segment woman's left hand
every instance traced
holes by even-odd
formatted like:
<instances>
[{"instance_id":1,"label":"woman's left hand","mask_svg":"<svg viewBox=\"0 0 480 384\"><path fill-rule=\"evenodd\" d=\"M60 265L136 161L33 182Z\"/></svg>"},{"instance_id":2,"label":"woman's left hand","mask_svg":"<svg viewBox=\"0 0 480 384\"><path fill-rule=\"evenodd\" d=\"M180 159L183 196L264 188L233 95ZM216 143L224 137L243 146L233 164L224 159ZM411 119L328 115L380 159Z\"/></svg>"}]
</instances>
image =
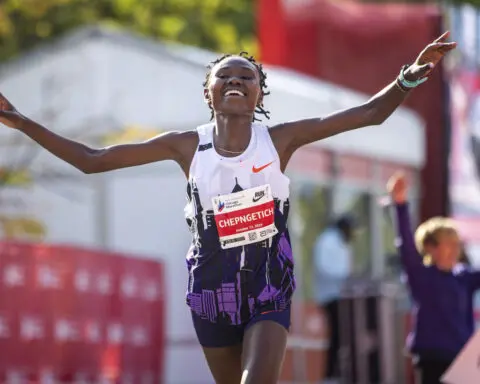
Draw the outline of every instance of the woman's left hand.
<instances>
[{"instance_id":1,"label":"woman's left hand","mask_svg":"<svg viewBox=\"0 0 480 384\"><path fill-rule=\"evenodd\" d=\"M405 70L404 75L405 79L409 81L415 81L429 75L435 67L446 54L456 48L457 44L456 42L445 42L449 36L451 34L447 31L433 42L424 48L417 58L414 64L413 64Z\"/></svg>"}]
</instances>

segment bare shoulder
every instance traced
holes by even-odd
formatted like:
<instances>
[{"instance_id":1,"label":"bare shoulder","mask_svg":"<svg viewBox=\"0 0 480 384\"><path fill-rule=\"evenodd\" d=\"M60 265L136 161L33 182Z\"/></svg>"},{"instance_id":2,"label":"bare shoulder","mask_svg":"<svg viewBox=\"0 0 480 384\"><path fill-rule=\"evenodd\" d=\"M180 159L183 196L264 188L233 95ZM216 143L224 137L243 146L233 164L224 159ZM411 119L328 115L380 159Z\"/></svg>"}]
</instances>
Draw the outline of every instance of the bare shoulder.
<instances>
[{"instance_id":1,"label":"bare shoulder","mask_svg":"<svg viewBox=\"0 0 480 384\"><path fill-rule=\"evenodd\" d=\"M168 142L169 144L180 152L186 148L195 148L198 144L199 139L196 130L190 130L186 131L170 131L159 135L151 140L159 142L161 141Z\"/></svg>"},{"instance_id":2,"label":"bare shoulder","mask_svg":"<svg viewBox=\"0 0 480 384\"><path fill-rule=\"evenodd\" d=\"M282 122L284 123L279 123L268 127L272 140L282 140L286 133L296 122Z\"/></svg>"}]
</instances>

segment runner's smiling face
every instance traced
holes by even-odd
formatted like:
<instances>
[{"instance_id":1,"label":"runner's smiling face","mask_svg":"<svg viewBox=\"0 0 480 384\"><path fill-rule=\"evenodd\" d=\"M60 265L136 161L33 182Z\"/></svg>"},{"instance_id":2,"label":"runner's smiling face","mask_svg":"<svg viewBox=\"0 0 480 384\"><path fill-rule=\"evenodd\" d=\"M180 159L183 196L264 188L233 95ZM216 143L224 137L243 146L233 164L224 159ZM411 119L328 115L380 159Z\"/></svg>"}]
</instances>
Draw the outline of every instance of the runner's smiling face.
<instances>
[{"instance_id":1,"label":"runner's smiling face","mask_svg":"<svg viewBox=\"0 0 480 384\"><path fill-rule=\"evenodd\" d=\"M212 68L211 74L207 87L204 92L206 102L210 104L216 114L243 115L253 116L255 109L261 102L262 94L259 74L257 68L248 60L242 57L234 56L223 60Z\"/></svg>"}]
</instances>

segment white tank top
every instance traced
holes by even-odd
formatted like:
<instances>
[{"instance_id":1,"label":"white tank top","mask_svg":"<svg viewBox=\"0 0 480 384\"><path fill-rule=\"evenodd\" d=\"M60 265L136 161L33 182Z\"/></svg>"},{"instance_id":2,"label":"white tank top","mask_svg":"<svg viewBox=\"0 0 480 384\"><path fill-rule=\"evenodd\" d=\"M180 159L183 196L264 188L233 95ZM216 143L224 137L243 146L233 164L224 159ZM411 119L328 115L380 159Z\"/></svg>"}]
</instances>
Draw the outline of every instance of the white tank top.
<instances>
[{"instance_id":1,"label":"white tank top","mask_svg":"<svg viewBox=\"0 0 480 384\"><path fill-rule=\"evenodd\" d=\"M267 127L257 123L253 123L250 143L244 153L235 157L224 157L217 153L213 145L214 124L208 124L198 127L199 145L190 166L189 179L194 179L200 192L200 200L205 210L213 210L211 198L215 196L228 194L232 192L237 183L244 189L270 184L273 196L278 199L285 200L289 198L289 179L282 172L280 168L280 159L272 141ZM192 213L193 206L187 204L185 211L187 216Z\"/></svg>"},{"instance_id":2,"label":"white tank top","mask_svg":"<svg viewBox=\"0 0 480 384\"><path fill-rule=\"evenodd\" d=\"M204 213L203 219L206 220L206 212L213 211L218 214L218 205L225 202L217 200L214 207L214 198L220 196L228 196L233 193L253 189L253 199L263 193L270 193L271 197L281 202L287 201L289 196L289 178L282 173L280 166L280 159L272 141L267 127L257 123L252 123L252 131L250 143L244 153L235 157L224 157L217 153L213 145L214 124L208 124L198 127L199 144L191 164L189 175L189 182L195 185L198 192L199 202ZM185 213L187 220L199 214L196 200L190 200L185 207ZM258 215L247 218L253 221L261 216L261 210ZM220 227L224 222L217 223L219 234L223 231ZM240 204L235 198L233 204ZM246 224L244 221L236 224ZM282 204L279 210L283 211ZM246 204L249 209L251 204Z\"/></svg>"},{"instance_id":3,"label":"white tank top","mask_svg":"<svg viewBox=\"0 0 480 384\"><path fill-rule=\"evenodd\" d=\"M235 157L224 157L217 153L213 144L214 124L210 123L197 128L199 143L190 167L187 189L187 204L185 208L185 216L193 237L192 245L187 255L187 265L189 269L189 286L187 294L187 302L195 313L214 322L221 318L229 324L239 324L249 319L258 309L279 310L288 306L295 287L290 241L286 225L289 207L289 179L281 171L280 159L271 139L267 126L253 122L250 142L243 154Z\"/></svg>"}]
</instances>

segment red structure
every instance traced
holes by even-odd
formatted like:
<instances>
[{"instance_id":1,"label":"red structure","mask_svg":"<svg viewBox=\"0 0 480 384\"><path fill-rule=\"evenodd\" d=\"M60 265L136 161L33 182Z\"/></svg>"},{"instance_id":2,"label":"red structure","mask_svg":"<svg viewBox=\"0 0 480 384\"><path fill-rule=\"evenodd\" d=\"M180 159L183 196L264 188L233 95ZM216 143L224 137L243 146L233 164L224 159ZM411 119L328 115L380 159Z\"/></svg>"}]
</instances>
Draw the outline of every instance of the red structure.
<instances>
[{"instance_id":1,"label":"red structure","mask_svg":"<svg viewBox=\"0 0 480 384\"><path fill-rule=\"evenodd\" d=\"M53 382L71 382L82 378L89 381L105 378L114 382L131 377L131 382L157 382L162 377L164 345L164 293L163 268L160 263L121 255L71 247L0 243L0 382L7 382L15 376L22 382L39 382L44 379L49 379Z\"/></svg>"},{"instance_id":2,"label":"red structure","mask_svg":"<svg viewBox=\"0 0 480 384\"><path fill-rule=\"evenodd\" d=\"M411 63L423 47L442 33L442 17L439 9L436 5L368 4L346 1L321 0L311 1L261 0L259 4L259 33L261 60L266 63L291 68L327 81L369 94L373 94L394 79L403 64ZM431 78L427 86L419 87L405 104L417 112L425 120L427 137L426 162L422 175L422 191L429 199L422 199L421 219L446 213L447 191L447 145L445 123L446 96L441 67Z\"/></svg>"}]
</instances>

